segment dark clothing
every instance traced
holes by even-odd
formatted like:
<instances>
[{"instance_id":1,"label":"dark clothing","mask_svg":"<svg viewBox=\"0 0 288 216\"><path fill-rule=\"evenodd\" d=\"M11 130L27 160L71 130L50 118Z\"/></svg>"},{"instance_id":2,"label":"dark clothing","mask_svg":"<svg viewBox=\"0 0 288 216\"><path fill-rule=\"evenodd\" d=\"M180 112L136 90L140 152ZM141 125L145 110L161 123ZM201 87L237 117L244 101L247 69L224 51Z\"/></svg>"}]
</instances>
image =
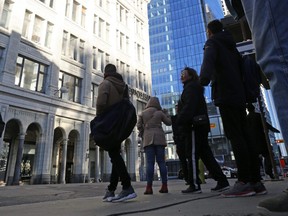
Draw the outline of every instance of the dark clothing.
<instances>
[{"instance_id":1,"label":"dark clothing","mask_svg":"<svg viewBox=\"0 0 288 216\"><path fill-rule=\"evenodd\" d=\"M198 127L192 126L192 120L194 116L201 115L206 115L208 119L207 107L204 96L204 89L198 81L189 80L184 83L183 93L182 91L180 105L181 109L178 110L178 116L176 121L184 136L185 142L185 152L188 163L188 182L190 186L195 189L200 189L201 181L199 177L199 165L198 167L199 158L201 158L203 162L216 181L227 181L226 177L223 173L219 165L216 161L209 146L208 141L208 133L210 130L209 120L206 125L196 126Z\"/></svg>"},{"instance_id":2,"label":"dark clothing","mask_svg":"<svg viewBox=\"0 0 288 216\"><path fill-rule=\"evenodd\" d=\"M223 104L245 107L245 92L244 87L241 76L240 65L240 61L241 61L239 53L236 48L236 44L233 40L232 35L228 32L225 31L214 34L211 38L206 41L204 49L205 49L203 63L201 67L200 79L200 83L206 87L211 81L212 93L212 98L216 106Z\"/></svg>"},{"instance_id":3,"label":"dark clothing","mask_svg":"<svg viewBox=\"0 0 288 216\"><path fill-rule=\"evenodd\" d=\"M127 171L125 163L120 153L120 149L121 143L118 144L119 148L117 149L116 149L108 151L109 156L111 160L112 166L112 170L110 178L110 183L108 187L108 190L111 191L115 191L117 187L119 179L120 176L120 178L123 189L128 189L131 185L131 179Z\"/></svg>"},{"instance_id":4,"label":"dark clothing","mask_svg":"<svg viewBox=\"0 0 288 216\"><path fill-rule=\"evenodd\" d=\"M173 116L171 116L172 126L173 137L174 143L176 146L176 148L181 141L180 140L181 137L180 136L180 131L176 123L177 118L177 114Z\"/></svg>"},{"instance_id":5,"label":"dark clothing","mask_svg":"<svg viewBox=\"0 0 288 216\"><path fill-rule=\"evenodd\" d=\"M223 173L220 166L219 165L214 156L208 142L208 132L204 130L204 131L200 129L198 132L196 129L196 144L197 142L199 143L198 147L199 145L198 153L199 151L199 156L202 161L211 175L211 176L214 180L218 182L223 183L227 182L227 178L226 177Z\"/></svg>"},{"instance_id":6,"label":"dark clothing","mask_svg":"<svg viewBox=\"0 0 288 216\"><path fill-rule=\"evenodd\" d=\"M200 187L201 181L199 177L199 159L201 159L214 180L218 182L225 183L227 182L227 178L223 173L212 152L210 147L208 143L208 133L205 129L201 128L197 128L193 130L192 129L191 133L187 133L186 140L186 147L185 151L190 152L191 156L187 156L188 164L188 182L190 186L194 185L196 189Z\"/></svg>"},{"instance_id":7,"label":"dark clothing","mask_svg":"<svg viewBox=\"0 0 288 216\"><path fill-rule=\"evenodd\" d=\"M253 147L253 144L250 144L248 137L248 134L246 118L246 112L245 108L229 106L227 105L220 105L219 109L222 120L225 133L228 139L231 141L232 149L234 153L236 163L238 170L238 180L246 183L249 182L259 182L261 179L259 162L257 153Z\"/></svg>"},{"instance_id":8,"label":"dark clothing","mask_svg":"<svg viewBox=\"0 0 288 216\"><path fill-rule=\"evenodd\" d=\"M253 111L249 111L249 113L247 116L247 125L249 133L249 138L252 144L253 143L254 144L258 154L262 154L269 155L269 152L267 142L265 136L264 129L260 113L257 113ZM267 122L266 121L266 125L267 129L273 132L278 132L279 134L279 131Z\"/></svg>"},{"instance_id":9,"label":"dark clothing","mask_svg":"<svg viewBox=\"0 0 288 216\"><path fill-rule=\"evenodd\" d=\"M188 163L188 179L187 181L191 188L192 187L194 189L200 189L201 180L199 177L199 145L201 145L196 137L200 137L195 135L196 133L196 131L191 129L191 130L186 132L185 141L185 150ZM198 132L199 128L197 131Z\"/></svg>"},{"instance_id":10,"label":"dark clothing","mask_svg":"<svg viewBox=\"0 0 288 216\"><path fill-rule=\"evenodd\" d=\"M260 113L256 113L255 111L249 110L249 114L247 116L247 121L248 133L251 144L252 143L255 150L258 155L262 155L264 159L265 171L265 173L269 175L272 178L274 178L271 159L270 158L267 141L266 141L264 129ZM279 131L267 122L266 121L266 125L267 129L273 132L279 132ZM261 160L260 167L262 164L262 158L261 156Z\"/></svg>"},{"instance_id":11,"label":"dark clothing","mask_svg":"<svg viewBox=\"0 0 288 216\"><path fill-rule=\"evenodd\" d=\"M180 101L181 107L179 110L178 116L176 122L178 126L185 130L190 131L192 125L194 115L195 116L202 115L206 115L208 120L209 119L208 117L207 108L204 96L204 89L199 83L199 82L191 80L188 80L188 81L184 83L183 90ZM201 127L206 129L204 130L210 131L210 127L209 120L206 125L201 126Z\"/></svg>"},{"instance_id":12,"label":"dark clothing","mask_svg":"<svg viewBox=\"0 0 288 216\"><path fill-rule=\"evenodd\" d=\"M252 149L247 136L246 119L246 113L245 108L246 104L245 97L245 92L240 69L241 58L231 34L225 31L222 31L211 36L205 43L204 57L200 74L200 83L206 87L211 81L212 91L212 98L215 105L219 107L220 113L223 123L224 130L227 137L231 142L232 147L235 157L236 163L238 170L238 180L246 183L260 181L260 170L258 158Z\"/></svg>"},{"instance_id":13,"label":"dark clothing","mask_svg":"<svg viewBox=\"0 0 288 216\"><path fill-rule=\"evenodd\" d=\"M179 129L177 123L176 125L177 115L173 116L171 116L172 123L173 139L176 146L176 151L180 161L182 171L183 171L184 178L187 182L188 176L188 171L187 162L185 154L185 141L184 136Z\"/></svg>"}]
</instances>

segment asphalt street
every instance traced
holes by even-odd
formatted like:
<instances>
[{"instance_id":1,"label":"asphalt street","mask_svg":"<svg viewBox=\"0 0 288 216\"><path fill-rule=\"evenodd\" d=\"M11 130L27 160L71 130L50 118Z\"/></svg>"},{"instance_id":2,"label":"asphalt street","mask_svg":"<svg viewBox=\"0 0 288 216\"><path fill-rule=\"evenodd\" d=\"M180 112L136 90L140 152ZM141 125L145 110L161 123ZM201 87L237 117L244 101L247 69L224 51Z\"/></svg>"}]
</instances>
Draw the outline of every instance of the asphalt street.
<instances>
[{"instance_id":1,"label":"asphalt street","mask_svg":"<svg viewBox=\"0 0 288 216\"><path fill-rule=\"evenodd\" d=\"M288 179L277 181L265 181L264 183L268 191L268 195L263 195L239 198L222 198L219 193L214 193L209 190L216 185L215 181L211 179L206 180L206 184L201 185L203 193L199 194L182 194L181 190L187 187L182 180L175 179L168 182L169 194L161 194L158 192L162 182L155 181L153 187L154 195L144 195L145 186L145 182L133 182L132 184L138 196L135 199L119 203L109 203L101 201L108 183L108 182L79 184L62 184L40 185L6 186L0 187L0 216L61 216L98 216L139 215L144 216L148 215L167 216L171 215L176 216L253 216L258 216L262 215L256 207L260 200L276 195L288 186ZM235 179L230 179L230 184L234 185ZM116 193L120 191L121 187L119 185Z\"/></svg>"}]
</instances>

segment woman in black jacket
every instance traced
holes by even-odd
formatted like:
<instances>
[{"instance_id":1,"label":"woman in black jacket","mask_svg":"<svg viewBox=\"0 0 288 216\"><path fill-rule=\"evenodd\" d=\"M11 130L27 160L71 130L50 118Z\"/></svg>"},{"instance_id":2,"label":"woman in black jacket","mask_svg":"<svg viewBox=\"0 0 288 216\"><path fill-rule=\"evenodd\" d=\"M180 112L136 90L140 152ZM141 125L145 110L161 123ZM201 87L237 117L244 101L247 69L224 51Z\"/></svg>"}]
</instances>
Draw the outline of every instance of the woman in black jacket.
<instances>
[{"instance_id":1,"label":"woman in black jacket","mask_svg":"<svg viewBox=\"0 0 288 216\"><path fill-rule=\"evenodd\" d=\"M185 67L181 74L181 81L184 86L180 101L181 104L178 112L177 123L179 127L182 131L185 137L185 150L188 163L188 182L189 186L186 190L182 190L182 193L202 193L200 185L198 163L200 157L212 176L218 183L216 187L211 189L213 191L222 191L229 188L229 184L219 165L215 159L208 143L208 133L210 130L210 124L207 111L207 108L204 96L204 87L200 86L198 74L193 68ZM200 116L202 120L198 120Z\"/></svg>"}]
</instances>

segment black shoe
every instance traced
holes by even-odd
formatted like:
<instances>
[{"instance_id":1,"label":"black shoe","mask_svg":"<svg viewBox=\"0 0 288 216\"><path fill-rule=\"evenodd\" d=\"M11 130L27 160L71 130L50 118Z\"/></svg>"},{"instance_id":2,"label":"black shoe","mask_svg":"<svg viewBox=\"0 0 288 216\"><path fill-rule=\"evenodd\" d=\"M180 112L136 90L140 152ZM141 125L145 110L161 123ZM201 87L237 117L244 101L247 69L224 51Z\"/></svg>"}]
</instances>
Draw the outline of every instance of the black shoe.
<instances>
[{"instance_id":1,"label":"black shoe","mask_svg":"<svg viewBox=\"0 0 288 216\"><path fill-rule=\"evenodd\" d=\"M263 195L267 194L267 190L263 183L262 182L259 182L251 184L254 188L254 190L256 193L256 195Z\"/></svg>"},{"instance_id":2,"label":"black shoe","mask_svg":"<svg viewBox=\"0 0 288 216\"><path fill-rule=\"evenodd\" d=\"M195 187L190 186L185 190L180 191L183 193L192 193L197 194L202 193L202 191L200 187L196 189Z\"/></svg>"},{"instance_id":3,"label":"black shoe","mask_svg":"<svg viewBox=\"0 0 288 216\"><path fill-rule=\"evenodd\" d=\"M213 192L221 192L229 189L230 187L228 181L226 182L218 182L216 186L217 187L211 188L212 193Z\"/></svg>"}]
</instances>

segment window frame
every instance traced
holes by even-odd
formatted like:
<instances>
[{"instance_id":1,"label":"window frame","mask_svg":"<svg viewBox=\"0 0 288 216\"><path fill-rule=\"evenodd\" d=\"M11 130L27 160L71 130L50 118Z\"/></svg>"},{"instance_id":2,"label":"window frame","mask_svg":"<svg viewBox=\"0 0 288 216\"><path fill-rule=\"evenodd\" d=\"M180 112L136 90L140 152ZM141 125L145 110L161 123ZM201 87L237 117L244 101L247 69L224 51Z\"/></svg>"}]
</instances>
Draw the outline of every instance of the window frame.
<instances>
[{"instance_id":1,"label":"window frame","mask_svg":"<svg viewBox=\"0 0 288 216\"><path fill-rule=\"evenodd\" d=\"M82 78L72 75L63 71L59 71L58 85L58 89L60 89L64 87L67 88L68 91L67 92L63 92L59 91L58 96L59 98L63 99L77 103L81 104L81 94L82 82ZM73 80L72 81L72 82L69 81Z\"/></svg>"},{"instance_id":2,"label":"window frame","mask_svg":"<svg viewBox=\"0 0 288 216\"><path fill-rule=\"evenodd\" d=\"M14 83L15 85L25 89L38 92L45 93L45 83L47 75L48 67L48 66L44 64L34 60L26 57L22 55L18 55L17 58L16 65L16 69L15 79ZM26 74L28 75L29 71L26 72L25 69L25 60L28 61L32 62L34 64L38 64L38 66L37 70L35 88L33 89L31 89L32 85L33 85L31 82L30 87L30 88L26 88L25 78ZM20 73L17 82L17 72L19 72ZM21 58L22 58L21 63L17 61ZM42 80L42 83L39 83L40 79ZM43 67L43 70L40 68ZM27 67L30 65L26 65ZM34 74L32 71L32 75ZM20 69L19 71L16 70Z\"/></svg>"}]
</instances>

